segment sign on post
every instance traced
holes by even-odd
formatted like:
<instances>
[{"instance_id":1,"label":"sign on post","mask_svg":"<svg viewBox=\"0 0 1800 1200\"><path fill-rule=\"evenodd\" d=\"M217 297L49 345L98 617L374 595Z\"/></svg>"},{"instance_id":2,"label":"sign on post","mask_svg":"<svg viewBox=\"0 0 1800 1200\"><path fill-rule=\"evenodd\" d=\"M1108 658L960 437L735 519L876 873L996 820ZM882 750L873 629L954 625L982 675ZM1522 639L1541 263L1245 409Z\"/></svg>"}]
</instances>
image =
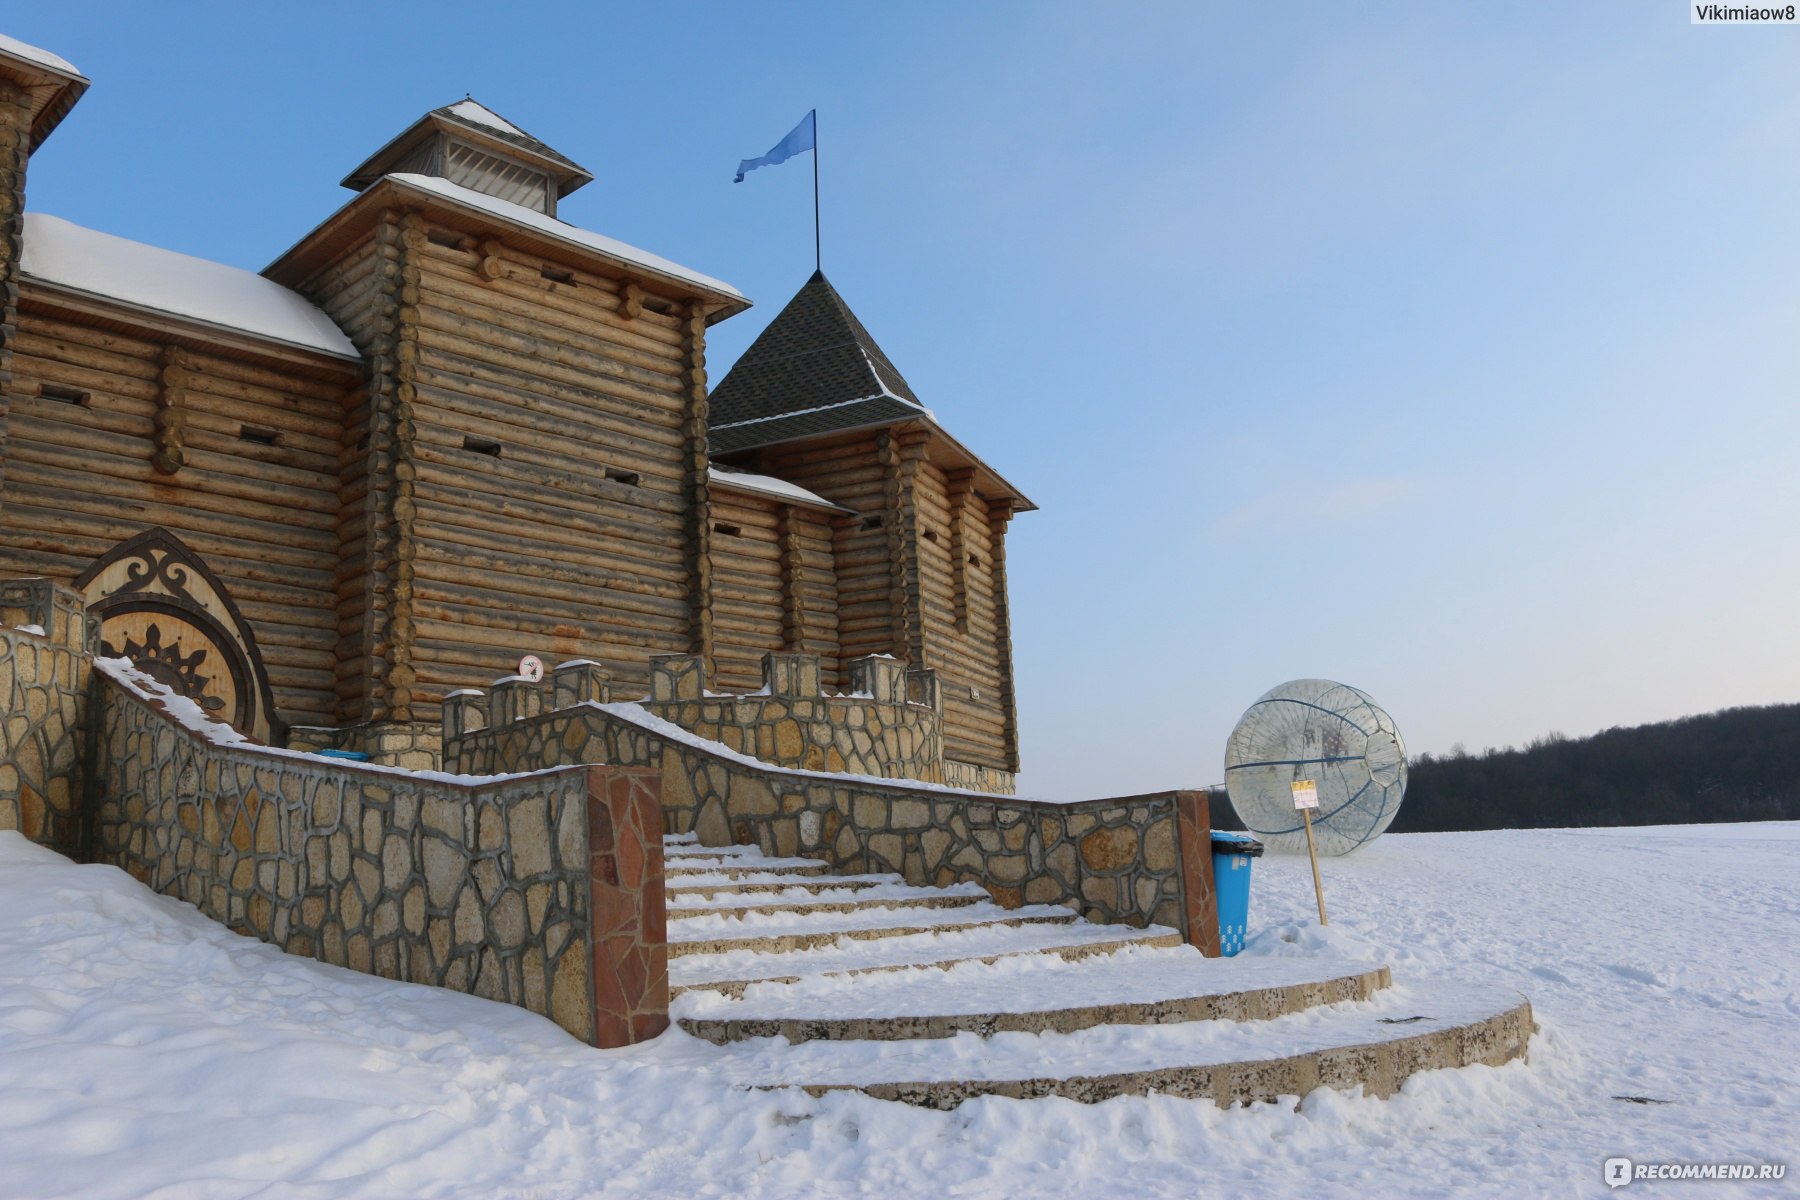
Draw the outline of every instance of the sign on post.
<instances>
[{"instance_id":1,"label":"sign on post","mask_svg":"<svg viewBox=\"0 0 1800 1200\"><path fill-rule=\"evenodd\" d=\"M1317 786L1314 780L1294 780L1291 785L1294 807L1302 815L1309 852L1321 925L1328 925L1322 890L1322 885L1317 858L1316 845L1311 823L1311 812L1319 807Z\"/></svg>"},{"instance_id":2,"label":"sign on post","mask_svg":"<svg viewBox=\"0 0 1800 1200\"><path fill-rule=\"evenodd\" d=\"M538 656L527 654L519 660L517 674L529 682L536 683L543 679L545 669L542 661Z\"/></svg>"}]
</instances>

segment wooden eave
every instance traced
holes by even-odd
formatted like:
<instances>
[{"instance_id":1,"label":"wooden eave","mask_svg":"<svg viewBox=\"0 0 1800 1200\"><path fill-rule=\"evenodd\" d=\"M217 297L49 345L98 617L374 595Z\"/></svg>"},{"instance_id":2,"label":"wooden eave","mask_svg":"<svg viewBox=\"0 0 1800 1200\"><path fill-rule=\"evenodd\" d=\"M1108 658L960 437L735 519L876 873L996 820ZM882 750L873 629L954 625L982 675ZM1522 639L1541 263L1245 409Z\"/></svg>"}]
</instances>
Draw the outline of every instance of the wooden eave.
<instances>
[{"instance_id":1,"label":"wooden eave","mask_svg":"<svg viewBox=\"0 0 1800 1200\"><path fill-rule=\"evenodd\" d=\"M482 208L465 205L437 193L417 188L388 175L358 195L262 271L263 276L297 290L315 273L333 264L366 234L384 208L403 207L419 211L436 224L477 237L502 236L508 245L597 274L643 282L656 295L672 300L695 298L705 301L708 326L750 308L750 302L741 296L704 287L694 282L570 239L565 239Z\"/></svg>"},{"instance_id":2,"label":"wooden eave","mask_svg":"<svg viewBox=\"0 0 1800 1200\"><path fill-rule=\"evenodd\" d=\"M350 384L363 378L364 360L359 356L341 356L190 317L186 317L26 276L20 279L20 308L76 320L90 327L171 344L206 353L225 355L299 371L310 378Z\"/></svg>"},{"instance_id":3,"label":"wooden eave","mask_svg":"<svg viewBox=\"0 0 1800 1200\"><path fill-rule=\"evenodd\" d=\"M932 436L927 449L933 462L941 467L974 469L977 490L985 497L1011 499L1014 512L1038 511L1038 506L997 472L946 431L932 418L922 416L896 421L884 421L826 431L813 435L734 451L719 458L729 467L733 460L754 461L760 454L776 450L827 443L874 430L922 430Z\"/></svg>"},{"instance_id":4,"label":"wooden eave","mask_svg":"<svg viewBox=\"0 0 1800 1200\"><path fill-rule=\"evenodd\" d=\"M479 124L453 118L433 110L384 145L341 181L342 186L361 192L389 172L393 163L437 133L449 133L481 146L502 157L513 158L544 170L556 182L558 200L593 180L592 174L566 158L547 155L517 141L503 137Z\"/></svg>"},{"instance_id":5,"label":"wooden eave","mask_svg":"<svg viewBox=\"0 0 1800 1200\"><path fill-rule=\"evenodd\" d=\"M0 74L26 89L30 95L30 150L35 151L68 113L91 84L85 76L58 71L45 65L0 49Z\"/></svg>"},{"instance_id":6,"label":"wooden eave","mask_svg":"<svg viewBox=\"0 0 1800 1200\"><path fill-rule=\"evenodd\" d=\"M926 429L933 437L929 450L932 461L941 467L974 469L977 490L990 499L1005 497L1011 500L1014 512L1036 511L1038 506L992 468L929 417L903 423L908 427L917 426Z\"/></svg>"}]
</instances>

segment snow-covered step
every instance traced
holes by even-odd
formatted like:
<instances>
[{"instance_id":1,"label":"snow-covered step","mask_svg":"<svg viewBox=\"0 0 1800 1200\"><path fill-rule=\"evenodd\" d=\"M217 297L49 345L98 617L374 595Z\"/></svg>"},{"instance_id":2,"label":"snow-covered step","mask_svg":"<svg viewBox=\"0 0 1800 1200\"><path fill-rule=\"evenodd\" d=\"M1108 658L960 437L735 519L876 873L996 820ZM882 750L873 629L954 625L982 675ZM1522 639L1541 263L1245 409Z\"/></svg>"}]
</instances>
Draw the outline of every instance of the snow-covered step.
<instances>
[{"instance_id":1,"label":"snow-covered step","mask_svg":"<svg viewBox=\"0 0 1800 1200\"><path fill-rule=\"evenodd\" d=\"M1310 1007L1368 998L1391 983L1388 967L1326 959L1206 959L1189 945L1167 950L1126 950L1106 961L1090 958L1077 964L1044 955L1023 955L995 964L968 963L945 970L914 968L854 982L842 977L756 984L737 1000L712 991L692 991L670 1009L687 1033L717 1044L779 1035L791 1042L944 1038L960 1033L1066 1033L1099 1025L1155 1025L1194 1020L1268 1020Z\"/></svg>"},{"instance_id":2,"label":"snow-covered step","mask_svg":"<svg viewBox=\"0 0 1800 1200\"><path fill-rule=\"evenodd\" d=\"M838 912L724 915L672 916L668 922L668 955L672 958L688 954L715 954L734 950L789 951L830 944L842 939L876 939L985 925L1014 926L1038 923L1071 923L1078 919L1073 911L1059 906L1035 905L1010 910L985 902L958 908L909 907Z\"/></svg>"},{"instance_id":3,"label":"snow-covered step","mask_svg":"<svg viewBox=\"0 0 1800 1200\"><path fill-rule=\"evenodd\" d=\"M827 864L814 860L765 860L753 863L736 862L723 865L693 859L672 861L665 859L665 878L684 879L696 877L753 878L786 876L793 877L818 877L827 875L829 868Z\"/></svg>"},{"instance_id":4,"label":"snow-covered step","mask_svg":"<svg viewBox=\"0 0 1800 1200\"><path fill-rule=\"evenodd\" d=\"M1156 1024L1220 1020L1269 1020L1306 1008L1368 998L1391 982L1387 967L1338 960L1270 958L1208 959L1189 946L1164 949L1126 949L1106 959L1089 958L1072 963L1051 955L1021 955L991 963L967 963L944 969L916 968L892 971L873 979L809 976L790 982L754 984L738 1000L710 991L693 991L678 998L670 1011L688 1033L716 1043L779 1036L791 1041L947 1038L963 1031L985 1037L1007 1032L1069 1032L1105 1024Z\"/></svg>"},{"instance_id":5,"label":"snow-covered step","mask_svg":"<svg viewBox=\"0 0 1800 1200\"><path fill-rule=\"evenodd\" d=\"M701 915L708 913L817 913L916 907L942 908L971 906L988 900L990 895L978 885L964 884L943 888L916 887L900 882L875 884L861 889L797 891L789 894L715 894L709 897L681 895L668 898L668 914L671 918Z\"/></svg>"},{"instance_id":6,"label":"snow-covered step","mask_svg":"<svg viewBox=\"0 0 1800 1200\"><path fill-rule=\"evenodd\" d=\"M665 848L665 864L676 864L684 867L701 866L729 867L734 866L752 866L761 868L822 867L826 865L819 860L810 858L765 856L756 846L729 846L712 848L698 847Z\"/></svg>"},{"instance_id":7,"label":"snow-covered step","mask_svg":"<svg viewBox=\"0 0 1800 1200\"><path fill-rule=\"evenodd\" d=\"M708 989L730 997L742 996L753 983L788 983L807 976L840 977L921 968L946 969L964 963L990 963L1018 956L1050 956L1072 961L1134 947L1170 947L1184 944L1176 931L1157 926L1145 929L1075 922L1064 924L1029 924L1021 926L981 926L846 943L784 953L741 950L722 953L688 955L669 962L671 995L695 989Z\"/></svg>"},{"instance_id":8,"label":"snow-covered step","mask_svg":"<svg viewBox=\"0 0 1800 1200\"><path fill-rule=\"evenodd\" d=\"M665 893L672 898L692 895L778 893L800 889L816 891L829 890L857 890L885 883L903 882L899 876L885 875L840 876L836 875L802 875L767 872L727 876L712 874L684 876L665 885Z\"/></svg>"},{"instance_id":9,"label":"snow-covered step","mask_svg":"<svg viewBox=\"0 0 1800 1200\"><path fill-rule=\"evenodd\" d=\"M1156 1025L1101 1025L1069 1033L1000 1033L986 1039L967 1032L947 1038L900 1041L810 1041L796 1045L776 1037L716 1046L695 1041L696 1060L711 1051L706 1068L716 1077L758 1088L797 1086L814 1095L847 1089L936 1108L950 1108L981 1094L1028 1098L1056 1095L1087 1102L1150 1092L1213 1100L1222 1105L1305 1095L1316 1087L1360 1088L1386 1097L1417 1071L1476 1064L1498 1065L1522 1057L1534 1027L1529 1004L1516 992L1455 984L1381 989L1368 1001L1306 1010L1262 1022L1202 1021Z\"/></svg>"}]
</instances>

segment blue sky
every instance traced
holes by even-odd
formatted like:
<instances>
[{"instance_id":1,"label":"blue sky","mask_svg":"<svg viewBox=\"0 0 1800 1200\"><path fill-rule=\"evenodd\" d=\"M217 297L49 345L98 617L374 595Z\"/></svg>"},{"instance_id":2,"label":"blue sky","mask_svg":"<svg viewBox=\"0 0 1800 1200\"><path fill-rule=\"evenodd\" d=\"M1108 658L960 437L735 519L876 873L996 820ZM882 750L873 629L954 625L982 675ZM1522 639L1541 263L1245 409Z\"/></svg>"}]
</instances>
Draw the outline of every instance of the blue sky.
<instances>
[{"instance_id":1,"label":"blue sky","mask_svg":"<svg viewBox=\"0 0 1800 1200\"><path fill-rule=\"evenodd\" d=\"M709 361L717 379L812 270L811 171L804 157L731 184L732 170L819 108L826 272L944 424L1043 506L1016 520L1009 550L1026 792L1068 798L1213 783L1235 718L1264 690L1292 677L1323 676L1362 686L1390 710L1414 751L1496 746L1800 695L1800 28L1692 27L1680 2L1570 5L921 4L199 5L16 6L0 31L70 58L95 86L32 162L29 207L188 253L259 269L348 198L336 181L419 113L469 93L590 168L598 181L565 202L561 216L733 282L758 306L713 330Z\"/></svg>"}]
</instances>

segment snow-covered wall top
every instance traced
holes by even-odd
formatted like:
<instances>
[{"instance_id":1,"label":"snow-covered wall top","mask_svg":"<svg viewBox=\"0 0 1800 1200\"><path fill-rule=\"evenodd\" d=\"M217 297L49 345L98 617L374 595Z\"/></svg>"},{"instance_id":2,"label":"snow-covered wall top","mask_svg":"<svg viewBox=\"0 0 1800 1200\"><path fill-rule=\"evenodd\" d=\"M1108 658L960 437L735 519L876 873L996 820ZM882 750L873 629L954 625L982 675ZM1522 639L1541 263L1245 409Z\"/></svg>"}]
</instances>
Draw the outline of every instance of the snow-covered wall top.
<instances>
[{"instance_id":1,"label":"snow-covered wall top","mask_svg":"<svg viewBox=\"0 0 1800 1200\"><path fill-rule=\"evenodd\" d=\"M731 285L615 239L561 221L529 208L458 185L442 178L410 173L397 173L387 177L416 189L434 193L449 201L524 225L562 241L600 252L612 258L706 290L740 300L748 299Z\"/></svg>"},{"instance_id":2,"label":"snow-covered wall top","mask_svg":"<svg viewBox=\"0 0 1800 1200\"><path fill-rule=\"evenodd\" d=\"M714 464L709 467L708 476L711 483L766 496L789 503L800 503L842 511L842 507L800 486L775 477L727 469Z\"/></svg>"},{"instance_id":3,"label":"snow-covered wall top","mask_svg":"<svg viewBox=\"0 0 1800 1200\"><path fill-rule=\"evenodd\" d=\"M360 361L361 354L328 316L295 292L252 272L81 227L61 218L41 213L26 213L21 268L24 275L60 287L342 358Z\"/></svg>"}]
</instances>

